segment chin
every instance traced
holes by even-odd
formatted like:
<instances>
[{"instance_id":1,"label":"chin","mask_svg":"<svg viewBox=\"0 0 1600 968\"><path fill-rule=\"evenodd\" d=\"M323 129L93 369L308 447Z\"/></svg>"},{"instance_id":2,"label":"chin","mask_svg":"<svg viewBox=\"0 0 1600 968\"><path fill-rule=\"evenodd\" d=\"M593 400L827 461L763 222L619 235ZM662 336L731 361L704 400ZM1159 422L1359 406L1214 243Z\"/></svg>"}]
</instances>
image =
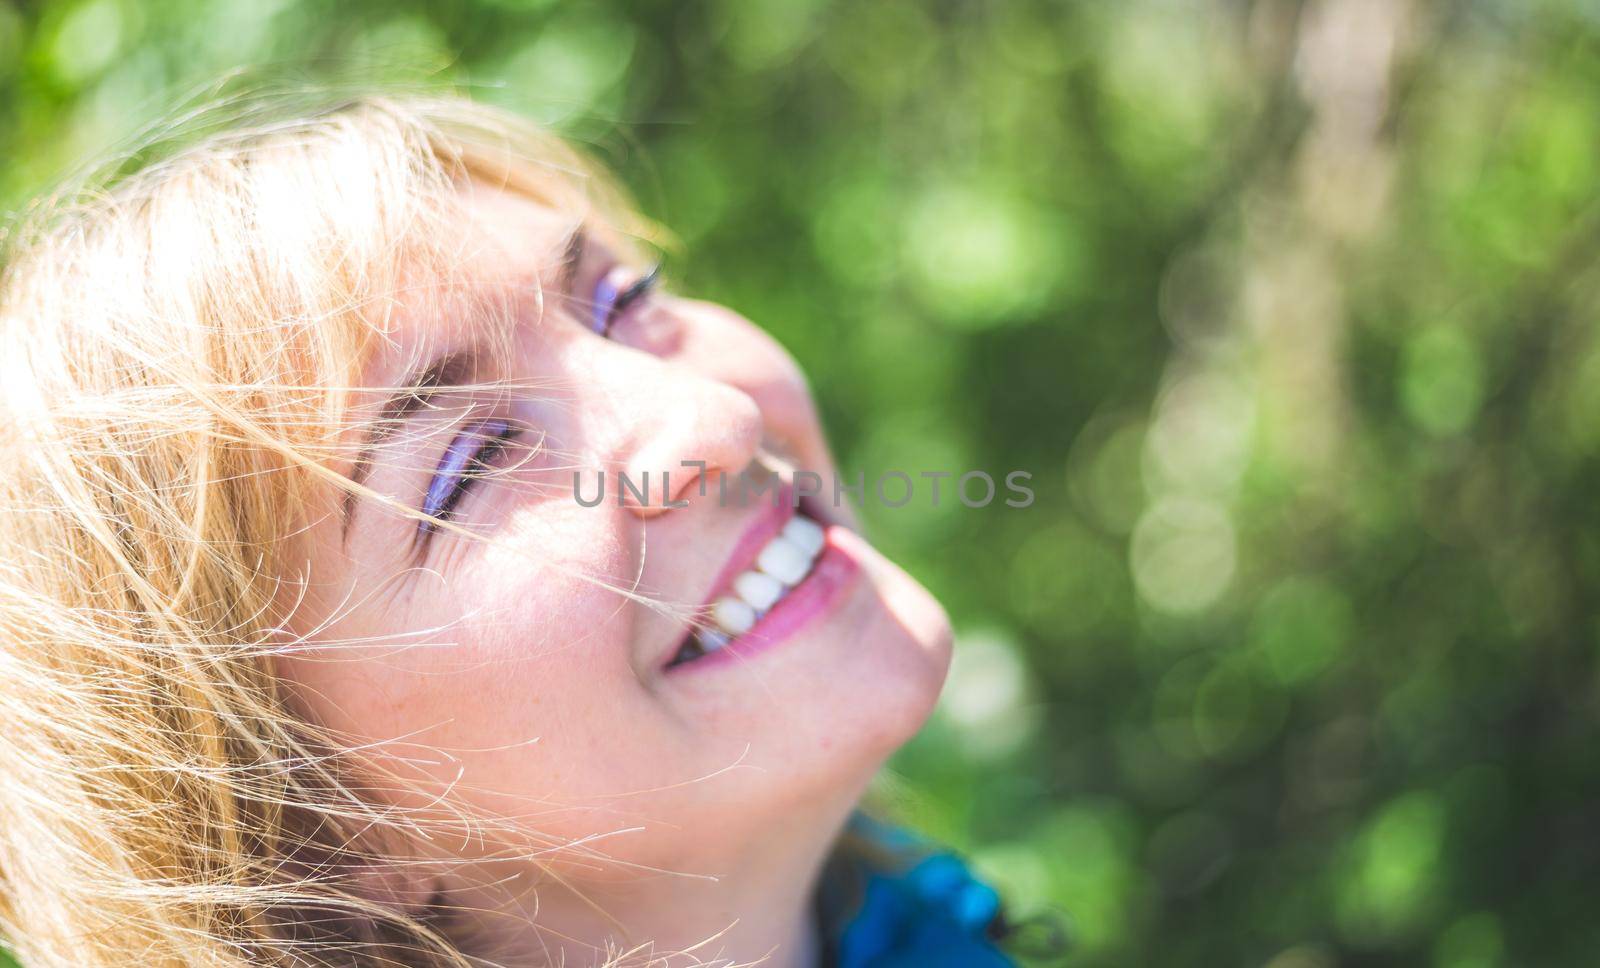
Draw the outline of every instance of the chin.
<instances>
[{"instance_id":1,"label":"chin","mask_svg":"<svg viewBox=\"0 0 1600 968\"><path fill-rule=\"evenodd\" d=\"M911 738L929 718L947 677L952 648L952 629L946 611L925 587L862 542L878 607L865 623L861 639L873 645L856 653L863 699L874 706L880 728L885 757Z\"/></svg>"},{"instance_id":2,"label":"chin","mask_svg":"<svg viewBox=\"0 0 1600 968\"><path fill-rule=\"evenodd\" d=\"M841 760L856 765L864 783L890 755L919 731L931 714L947 677L952 647L951 625L945 610L924 587L857 537L858 547L850 548L864 566L861 586L830 624L827 643L819 643L805 677L816 707L827 710L827 722L821 725L821 735L835 742Z\"/></svg>"},{"instance_id":3,"label":"chin","mask_svg":"<svg viewBox=\"0 0 1600 968\"><path fill-rule=\"evenodd\" d=\"M738 762L749 768L738 796L749 808L771 796L774 805L824 815L849 808L887 758L921 728L933 710L949 668L952 639L950 622L943 608L925 588L853 533L829 533L860 571L826 615L787 640L747 656L684 666L670 681L704 738L704 751L717 763Z\"/></svg>"},{"instance_id":4,"label":"chin","mask_svg":"<svg viewBox=\"0 0 1600 968\"><path fill-rule=\"evenodd\" d=\"M813 806L858 795L885 760L920 729L933 710L948 671L952 635L945 611L926 589L852 533L837 538L845 551L859 566L859 576L826 617L780 644L738 661L726 661L701 669L685 666L672 685L704 738L705 752L719 762L739 762L753 769L747 794L809 799Z\"/></svg>"}]
</instances>

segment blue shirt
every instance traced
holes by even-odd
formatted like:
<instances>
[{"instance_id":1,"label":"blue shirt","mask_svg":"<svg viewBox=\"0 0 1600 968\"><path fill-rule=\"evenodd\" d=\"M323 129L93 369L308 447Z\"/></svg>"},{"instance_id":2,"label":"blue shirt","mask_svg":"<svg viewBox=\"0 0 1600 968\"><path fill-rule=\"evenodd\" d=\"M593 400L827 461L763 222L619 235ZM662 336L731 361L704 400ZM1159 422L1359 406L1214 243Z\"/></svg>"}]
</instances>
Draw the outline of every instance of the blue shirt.
<instances>
[{"instance_id":1,"label":"blue shirt","mask_svg":"<svg viewBox=\"0 0 1600 968\"><path fill-rule=\"evenodd\" d=\"M884 856L896 859L880 866L857 861L835 870L824 880L822 905L837 904L841 891L853 896L849 908L838 912L835 924L825 932L829 956L826 963L835 968L1012 968L1014 963L996 948L989 934L1001 911L997 892L977 879L956 855L938 850L913 835L856 814L848 828L851 833L883 848Z\"/></svg>"}]
</instances>

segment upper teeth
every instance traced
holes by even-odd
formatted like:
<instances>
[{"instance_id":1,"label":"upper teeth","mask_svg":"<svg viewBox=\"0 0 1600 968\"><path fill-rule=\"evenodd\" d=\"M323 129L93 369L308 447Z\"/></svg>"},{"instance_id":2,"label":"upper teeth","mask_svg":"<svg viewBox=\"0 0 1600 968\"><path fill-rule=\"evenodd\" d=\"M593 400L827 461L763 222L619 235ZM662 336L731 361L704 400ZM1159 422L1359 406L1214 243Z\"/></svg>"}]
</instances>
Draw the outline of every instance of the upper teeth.
<instances>
[{"instance_id":1,"label":"upper teeth","mask_svg":"<svg viewBox=\"0 0 1600 968\"><path fill-rule=\"evenodd\" d=\"M782 532L769 541L756 556L755 568L741 573L731 583L732 594L721 597L712 605L710 619L715 628L701 631L698 636L701 647L707 651L713 651L727 644L728 640L748 632L760 617L806 577L825 544L824 528L812 520L796 515L787 523Z\"/></svg>"}]
</instances>

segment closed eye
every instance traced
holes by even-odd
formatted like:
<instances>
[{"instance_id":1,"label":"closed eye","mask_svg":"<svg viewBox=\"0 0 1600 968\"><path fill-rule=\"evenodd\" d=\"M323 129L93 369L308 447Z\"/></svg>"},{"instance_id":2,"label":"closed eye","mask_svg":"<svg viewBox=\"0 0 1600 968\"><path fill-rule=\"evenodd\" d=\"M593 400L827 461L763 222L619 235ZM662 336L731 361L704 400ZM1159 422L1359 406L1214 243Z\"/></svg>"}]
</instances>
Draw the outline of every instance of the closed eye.
<instances>
[{"instance_id":1,"label":"closed eye","mask_svg":"<svg viewBox=\"0 0 1600 968\"><path fill-rule=\"evenodd\" d=\"M612 328L631 306L649 295L658 283L661 265L657 263L650 271L622 290L618 290L609 273L601 277L596 286L593 303L591 327L597 334L608 337Z\"/></svg>"},{"instance_id":2,"label":"closed eye","mask_svg":"<svg viewBox=\"0 0 1600 968\"><path fill-rule=\"evenodd\" d=\"M450 520L475 483L487 476L512 443L522 436L525 429L521 424L504 418L489 418L475 422L452 440L441 459L425 495L422 510L428 519L420 524L425 536L437 530L437 522Z\"/></svg>"}]
</instances>

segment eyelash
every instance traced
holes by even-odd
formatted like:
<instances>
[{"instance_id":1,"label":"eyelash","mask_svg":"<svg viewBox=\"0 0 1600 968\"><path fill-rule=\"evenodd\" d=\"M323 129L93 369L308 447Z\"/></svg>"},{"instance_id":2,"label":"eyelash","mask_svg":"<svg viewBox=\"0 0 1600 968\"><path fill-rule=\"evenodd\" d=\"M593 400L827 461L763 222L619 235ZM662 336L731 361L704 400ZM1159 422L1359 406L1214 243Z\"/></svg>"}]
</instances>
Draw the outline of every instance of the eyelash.
<instances>
[{"instance_id":1,"label":"eyelash","mask_svg":"<svg viewBox=\"0 0 1600 968\"><path fill-rule=\"evenodd\" d=\"M456 508L475 482L487 475L493 461L502 455L509 446L522 435L523 428L506 419L492 418L478 423L455 438L446 450L424 499L423 512L431 519L421 525L426 534L438 529L435 523L450 520ZM458 465L453 474L446 469L452 464Z\"/></svg>"},{"instance_id":2,"label":"eyelash","mask_svg":"<svg viewBox=\"0 0 1600 968\"><path fill-rule=\"evenodd\" d=\"M497 418L483 421L455 438L446 450L424 499L423 512L430 520L420 524L425 536L437 530L437 523L450 520L461 501L465 498L473 483L485 476L491 465L522 433L521 428L506 420ZM604 278L596 287L612 290L608 306L600 297L595 300L595 331L603 337L608 337L615 322L630 306L648 296L656 287L660 273L660 263L619 293ZM474 451L463 457L464 449L479 441L483 442ZM453 462L458 463L457 473L450 475L445 468Z\"/></svg>"},{"instance_id":3,"label":"eyelash","mask_svg":"<svg viewBox=\"0 0 1600 968\"><path fill-rule=\"evenodd\" d=\"M647 273L619 293L605 276L597 283L594 304L594 320L592 327L597 334L607 338L615 322L630 306L648 296L656 287L659 277L661 265L657 263ZM602 291L610 293L608 306L606 297L601 296Z\"/></svg>"}]
</instances>

